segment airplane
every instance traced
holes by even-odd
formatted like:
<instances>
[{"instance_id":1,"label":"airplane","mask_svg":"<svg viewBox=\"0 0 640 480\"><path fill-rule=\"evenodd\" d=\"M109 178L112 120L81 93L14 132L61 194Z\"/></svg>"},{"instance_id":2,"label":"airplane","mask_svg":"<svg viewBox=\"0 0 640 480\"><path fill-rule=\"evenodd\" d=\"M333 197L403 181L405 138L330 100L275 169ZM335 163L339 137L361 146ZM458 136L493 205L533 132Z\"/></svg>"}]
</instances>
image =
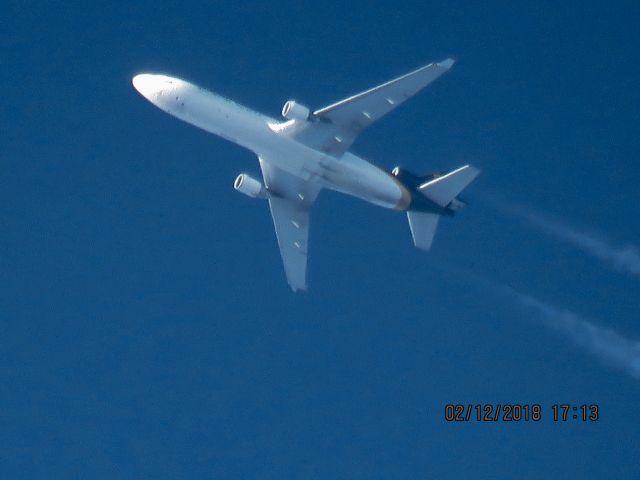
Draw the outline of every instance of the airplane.
<instances>
[{"instance_id":1,"label":"airplane","mask_svg":"<svg viewBox=\"0 0 640 480\"><path fill-rule=\"evenodd\" d=\"M294 292L308 289L306 279L310 210L320 191L326 189L337 191L385 208L406 211L415 247L430 250L440 216L454 214L466 205L457 195L479 175L479 169L466 165L449 172L419 176L399 167L387 172L349 151L357 136L367 127L394 109L449 70L455 62L449 58L443 61L429 64L397 78L314 111L294 100L287 101L281 110L285 121L278 121L181 79L164 75L144 73L133 77L132 84L137 91L154 105L179 119L248 149L257 155L263 178L263 182L245 173L238 174L233 185L236 190L250 197L268 200L288 284Z\"/></svg>"}]
</instances>

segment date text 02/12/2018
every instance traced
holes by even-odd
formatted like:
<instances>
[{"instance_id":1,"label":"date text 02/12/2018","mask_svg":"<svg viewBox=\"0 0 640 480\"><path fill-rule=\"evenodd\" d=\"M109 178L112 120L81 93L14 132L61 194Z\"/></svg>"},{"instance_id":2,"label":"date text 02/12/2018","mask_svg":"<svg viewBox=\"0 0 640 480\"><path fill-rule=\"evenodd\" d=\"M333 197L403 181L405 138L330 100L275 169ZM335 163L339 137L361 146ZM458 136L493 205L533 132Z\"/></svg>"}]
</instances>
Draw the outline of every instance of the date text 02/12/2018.
<instances>
[{"instance_id":1,"label":"date text 02/12/2018","mask_svg":"<svg viewBox=\"0 0 640 480\"><path fill-rule=\"evenodd\" d=\"M552 404L548 410L544 408L539 404L445 404L444 417L446 422L468 422L472 421L481 422L537 422L542 420L544 416L549 416L555 422L579 421L584 422L597 422L600 417L599 406L595 404L582 404L578 405L564 404Z\"/></svg>"}]
</instances>

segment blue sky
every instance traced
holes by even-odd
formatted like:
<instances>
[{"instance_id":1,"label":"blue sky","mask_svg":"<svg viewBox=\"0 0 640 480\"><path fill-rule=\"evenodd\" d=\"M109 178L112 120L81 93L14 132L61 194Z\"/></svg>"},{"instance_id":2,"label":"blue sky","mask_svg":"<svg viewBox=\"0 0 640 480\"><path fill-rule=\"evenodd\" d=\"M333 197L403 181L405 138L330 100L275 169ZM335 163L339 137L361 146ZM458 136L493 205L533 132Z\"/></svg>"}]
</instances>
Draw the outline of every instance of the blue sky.
<instances>
[{"instance_id":1,"label":"blue sky","mask_svg":"<svg viewBox=\"0 0 640 480\"><path fill-rule=\"evenodd\" d=\"M0 476L8 478L466 478L634 478L638 469L639 382L541 320L539 314L492 290L485 283L504 285L633 340L638 339L639 279L500 210L494 200L517 205L605 239L612 246L638 243L639 131L638 6L632 2L489 2L470 7L466 1L429 5L418 2L306 2L248 3L138 2L131 5L5 2L0 9L0 53L3 105L0 111L0 286L0 445ZM471 206L453 220L444 219L429 255L413 248L405 217L332 192L321 193L312 215L308 294L292 294L286 284L267 206L234 193L231 182L240 171L259 173L253 154L169 117L141 98L130 85L132 75L148 71L180 76L274 117L289 97L317 108L448 55L458 59L453 70L417 97L363 133L353 149L386 169L399 165L424 173L472 163L484 172L465 195ZM445 423L445 403L539 403L547 408L544 422L519 424ZM548 414L552 403L599 403L602 418L597 424L554 423Z\"/></svg>"}]
</instances>

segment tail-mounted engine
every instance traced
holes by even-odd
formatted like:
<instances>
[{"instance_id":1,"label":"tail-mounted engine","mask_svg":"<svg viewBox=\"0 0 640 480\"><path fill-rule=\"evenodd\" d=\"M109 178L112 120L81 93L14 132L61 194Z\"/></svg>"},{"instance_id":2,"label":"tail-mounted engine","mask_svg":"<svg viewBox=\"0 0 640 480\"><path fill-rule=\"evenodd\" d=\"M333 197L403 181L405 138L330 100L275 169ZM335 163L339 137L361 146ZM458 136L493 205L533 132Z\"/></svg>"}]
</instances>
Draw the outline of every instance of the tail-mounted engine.
<instances>
[{"instance_id":1,"label":"tail-mounted engine","mask_svg":"<svg viewBox=\"0 0 640 480\"><path fill-rule=\"evenodd\" d=\"M406 186L410 188L414 189L418 187L422 184L429 181L444 175L440 172L432 173L432 174L420 176L413 173L409 171L396 166L392 169L391 174L399 180Z\"/></svg>"},{"instance_id":2,"label":"tail-mounted engine","mask_svg":"<svg viewBox=\"0 0 640 480\"><path fill-rule=\"evenodd\" d=\"M261 182L248 175L249 174L242 174L238 175L234 182L234 189L252 198L267 198L267 193L264 187Z\"/></svg>"},{"instance_id":3,"label":"tail-mounted engine","mask_svg":"<svg viewBox=\"0 0 640 480\"><path fill-rule=\"evenodd\" d=\"M293 120L308 120L310 116L310 110L306 106L299 104L293 100L288 100L284 105L282 111L282 116L288 119Z\"/></svg>"},{"instance_id":4,"label":"tail-mounted engine","mask_svg":"<svg viewBox=\"0 0 640 480\"><path fill-rule=\"evenodd\" d=\"M412 195L412 201L408 209L447 215L452 215L465 207L468 204L457 195L472 182L481 171L469 165L466 165L447 173L435 173L424 176L418 176L396 166L390 173L412 192L420 193L420 195Z\"/></svg>"}]
</instances>

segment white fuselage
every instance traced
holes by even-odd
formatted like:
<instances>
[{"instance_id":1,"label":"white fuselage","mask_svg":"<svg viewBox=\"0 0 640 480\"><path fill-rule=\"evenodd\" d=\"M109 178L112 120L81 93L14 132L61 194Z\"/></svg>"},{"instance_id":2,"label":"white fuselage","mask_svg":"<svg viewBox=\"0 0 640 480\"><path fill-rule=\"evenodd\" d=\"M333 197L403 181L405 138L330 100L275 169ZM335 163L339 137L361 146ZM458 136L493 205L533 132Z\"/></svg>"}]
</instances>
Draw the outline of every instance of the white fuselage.
<instances>
[{"instance_id":1,"label":"white fuselage","mask_svg":"<svg viewBox=\"0 0 640 480\"><path fill-rule=\"evenodd\" d=\"M166 112L188 123L240 145L252 151L261 158L266 158L277 167L305 180L318 181L323 187L345 193L386 208L406 209L408 205L408 192L394 177L361 158L348 152L337 158L309 147L283 134L282 123L194 85L183 80L162 75L141 74L134 77L133 83L136 89L152 103Z\"/></svg>"}]
</instances>

